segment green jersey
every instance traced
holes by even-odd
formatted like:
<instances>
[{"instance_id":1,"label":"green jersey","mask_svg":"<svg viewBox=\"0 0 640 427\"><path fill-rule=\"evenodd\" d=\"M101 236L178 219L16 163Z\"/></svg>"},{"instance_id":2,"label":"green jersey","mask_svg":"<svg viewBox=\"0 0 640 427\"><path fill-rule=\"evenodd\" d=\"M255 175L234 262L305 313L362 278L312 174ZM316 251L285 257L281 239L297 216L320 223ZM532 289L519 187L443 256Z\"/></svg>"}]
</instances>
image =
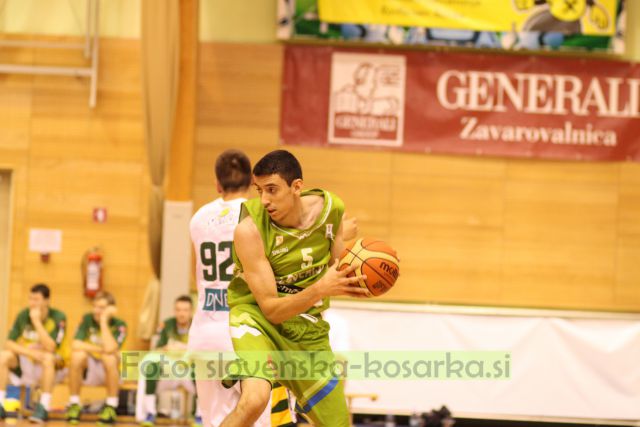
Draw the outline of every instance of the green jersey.
<instances>
[{"instance_id":1,"label":"green jersey","mask_svg":"<svg viewBox=\"0 0 640 427\"><path fill-rule=\"evenodd\" d=\"M28 308L21 311L16 318L7 338L23 346L28 347L39 343L39 336L32 323L29 314L30 310ZM50 336L55 342L58 348L63 340L65 335L66 317L64 313L53 308L49 308L47 316L43 322L43 326Z\"/></svg>"},{"instance_id":2,"label":"green jersey","mask_svg":"<svg viewBox=\"0 0 640 427\"><path fill-rule=\"evenodd\" d=\"M345 209L342 200L330 192L317 189L302 192L302 197L313 195L324 197L323 209L313 225L305 230L284 227L274 223L261 203L259 198L254 198L243 203L240 216L240 221L249 215L256 224L262 238L265 254L271 265L275 276L277 291L280 296L298 293L317 281L326 273L331 256L331 248ZM233 258L236 266L233 278L228 289L228 299L230 307L239 304L257 304L242 276L242 268L234 249ZM325 298L309 310L307 314L316 315L329 307L329 299Z\"/></svg>"},{"instance_id":3,"label":"green jersey","mask_svg":"<svg viewBox=\"0 0 640 427\"><path fill-rule=\"evenodd\" d=\"M102 340L99 323L94 318L92 313L86 313L83 317L74 337L75 340L83 341L92 344L100 346L102 345ZM109 321L109 328L112 335L116 341L120 349L127 335L127 326L125 322L118 318L112 317ZM94 358L100 358L100 354L94 354Z\"/></svg>"},{"instance_id":4,"label":"green jersey","mask_svg":"<svg viewBox=\"0 0 640 427\"><path fill-rule=\"evenodd\" d=\"M188 344L189 326L188 324L185 328L179 328L177 321L175 317L172 317L165 320L158 328L159 338L158 342L156 344L156 348L163 347L172 342L178 342L184 344Z\"/></svg>"}]
</instances>

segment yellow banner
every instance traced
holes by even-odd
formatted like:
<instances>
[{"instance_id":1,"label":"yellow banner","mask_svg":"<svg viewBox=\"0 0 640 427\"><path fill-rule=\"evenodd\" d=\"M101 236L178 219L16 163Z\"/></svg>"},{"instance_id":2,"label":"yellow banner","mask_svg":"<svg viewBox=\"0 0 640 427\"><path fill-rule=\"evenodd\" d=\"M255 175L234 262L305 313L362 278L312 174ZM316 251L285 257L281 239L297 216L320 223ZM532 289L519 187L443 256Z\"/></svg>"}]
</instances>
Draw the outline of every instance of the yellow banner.
<instances>
[{"instance_id":1,"label":"yellow banner","mask_svg":"<svg viewBox=\"0 0 640 427\"><path fill-rule=\"evenodd\" d=\"M374 24L475 30L480 31L526 31L559 32L570 34L611 35L615 33L616 0L318 0L320 20L333 23Z\"/></svg>"}]
</instances>

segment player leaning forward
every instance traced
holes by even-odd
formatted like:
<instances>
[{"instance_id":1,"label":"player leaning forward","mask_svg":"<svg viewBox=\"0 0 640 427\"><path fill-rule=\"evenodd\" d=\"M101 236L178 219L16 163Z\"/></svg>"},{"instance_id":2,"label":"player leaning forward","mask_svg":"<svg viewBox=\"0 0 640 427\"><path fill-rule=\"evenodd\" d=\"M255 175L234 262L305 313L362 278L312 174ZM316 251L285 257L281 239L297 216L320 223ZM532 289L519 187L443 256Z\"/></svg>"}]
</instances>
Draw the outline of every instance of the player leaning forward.
<instances>
[{"instance_id":1,"label":"player leaning forward","mask_svg":"<svg viewBox=\"0 0 640 427\"><path fill-rule=\"evenodd\" d=\"M302 169L296 158L288 151L278 150L265 155L253 168L254 183L260 196L243 203L239 223L234 234L234 253L236 272L229 286L230 328L234 350L242 357L242 352L261 350L331 352L328 338L329 324L322 319L322 312L329 306L329 297L341 295L364 296L366 291L357 285L357 279L346 277L353 269L338 271L336 262L330 267L330 260L337 260L343 249L341 224L344 211L343 202L331 192L316 189L303 191ZM320 379L285 379L279 380L296 395L299 408L317 426L341 427L349 425L349 416L345 400L342 380L328 376ZM263 370L253 375L243 377L241 385L242 395L235 409L223 422L221 426L250 426L262 412L269 399L273 377Z\"/></svg>"}]
</instances>

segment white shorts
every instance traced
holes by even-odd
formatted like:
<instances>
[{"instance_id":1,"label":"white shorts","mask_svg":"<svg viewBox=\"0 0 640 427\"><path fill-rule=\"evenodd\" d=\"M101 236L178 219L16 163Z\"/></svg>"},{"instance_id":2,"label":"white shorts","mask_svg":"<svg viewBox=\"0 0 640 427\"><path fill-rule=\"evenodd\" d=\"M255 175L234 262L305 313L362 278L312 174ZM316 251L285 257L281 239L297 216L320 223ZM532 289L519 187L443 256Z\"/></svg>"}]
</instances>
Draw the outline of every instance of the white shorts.
<instances>
[{"instance_id":1,"label":"white shorts","mask_svg":"<svg viewBox=\"0 0 640 427\"><path fill-rule=\"evenodd\" d=\"M9 384L16 386L33 386L38 384L42 375L43 369L41 365L24 355L17 355L19 365L21 373L19 377L14 371L9 371ZM66 367L62 369L56 369L55 374L55 383L59 383L63 381L68 371Z\"/></svg>"},{"instance_id":2,"label":"white shorts","mask_svg":"<svg viewBox=\"0 0 640 427\"><path fill-rule=\"evenodd\" d=\"M233 351L233 347L229 330L229 316L228 312L220 312L216 313L216 321L213 320L205 314L197 312L194 317L189 332L188 349L191 351Z\"/></svg>"},{"instance_id":3,"label":"white shorts","mask_svg":"<svg viewBox=\"0 0 640 427\"><path fill-rule=\"evenodd\" d=\"M106 372L102 361L91 356L87 357L87 365L86 369L84 373L83 380L82 384L89 386L97 386L106 384Z\"/></svg>"},{"instance_id":4,"label":"white shorts","mask_svg":"<svg viewBox=\"0 0 640 427\"><path fill-rule=\"evenodd\" d=\"M236 406L239 400L241 392L239 381L233 387L228 389L223 386L220 380L202 380L196 379L197 399L198 405L203 418L203 427L218 427L224 419ZM189 342L188 347L189 351L232 352L233 348L229 330L229 317L228 312L217 312L215 322L203 312L196 312L189 333ZM260 427L271 427L271 402L269 401L265 410L253 426Z\"/></svg>"}]
</instances>

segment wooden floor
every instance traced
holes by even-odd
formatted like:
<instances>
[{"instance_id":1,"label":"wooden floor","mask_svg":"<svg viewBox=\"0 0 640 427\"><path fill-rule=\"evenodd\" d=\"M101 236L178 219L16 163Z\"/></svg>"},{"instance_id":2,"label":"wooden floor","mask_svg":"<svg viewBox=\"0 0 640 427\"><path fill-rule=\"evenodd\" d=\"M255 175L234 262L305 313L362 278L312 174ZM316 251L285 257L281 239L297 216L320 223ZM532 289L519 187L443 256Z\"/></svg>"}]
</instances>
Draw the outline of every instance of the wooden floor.
<instances>
[{"instance_id":1,"label":"wooden floor","mask_svg":"<svg viewBox=\"0 0 640 427\"><path fill-rule=\"evenodd\" d=\"M30 423L27 418L22 418L24 419L15 420L15 424L8 420L4 420L4 424L0 420L0 426L3 424L7 427L38 427L38 424ZM164 418L160 418L156 424L159 427L185 427L190 425L188 424L172 423L170 419ZM139 425L130 415L125 417L119 417L116 426L137 426ZM51 419L46 423L46 427L69 427L70 425L66 421L57 419ZM77 426L82 427L97 427L96 421L88 420L79 423ZM301 427L310 426L307 424L303 424L299 423L298 426Z\"/></svg>"},{"instance_id":2,"label":"wooden floor","mask_svg":"<svg viewBox=\"0 0 640 427\"><path fill-rule=\"evenodd\" d=\"M190 423L184 422L176 422L168 418L161 417L157 420L156 425L158 427L186 427L190 426ZM4 426L11 427L38 427L38 424L30 423L27 417L16 420L4 420ZM60 414L56 414L52 417L50 413L50 420L46 423L46 427L68 427L71 425L66 422ZM137 426L140 424L135 421L134 416L118 416L116 426ZM97 426L96 420L97 418L95 414L82 414L87 419L81 422L77 425L81 427L89 426L93 427Z\"/></svg>"},{"instance_id":3,"label":"wooden floor","mask_svg":"<svg viewBox=\"0 0 640 427\"><path fill-rule=\"evenodd\" d=\"M38 424L31 423L26 419L17 420L16 424L9 424L6 419L4 423L5 426L26 427L37 427ZM66 427L71 426L66 421L62 420L51 420L46 423L46 427ZM82 427L87 426L96 426L96 423L92 421L88 421L79 423L78 426ZM134 422L126 422L118 421L117 426L130 425L139 425ZM184 427L182 426L174 425L177 427ZM166 425L171 425L170 423Z\"/></svg>"},{"instance_id":4,"label":"wooden floor","mask_svg":"<svg viewBox=\"0 0 640 427\"><path fill-rule=\"evenodd\" d=\"M484 420L474 420L458 419L455 425L461 427L593 427L596 425L588 424L541 423L510 422L506 421ZM378 419L361 419L364 417L356 417L356 427L380 427L384 425L382 418ZM26 419L17 420L16 424L8 424L5 419L4 426L27 427L37 427L37 424L32 424ZM138 426L131 417L120 417L116 426ZM65 420L51 420L45 425L48 427L68 427L69 425ZM78 427L95 427L96 423L93 420L79 423ZM184 427L184 424L172 424L167 420L163 420L163 423L157 425L167 426ZM398 420L398 427L406 426L408 421L402 418ZM299 424L299 426L309 426L305 424Z\"/></svg>"}]
</instances>

